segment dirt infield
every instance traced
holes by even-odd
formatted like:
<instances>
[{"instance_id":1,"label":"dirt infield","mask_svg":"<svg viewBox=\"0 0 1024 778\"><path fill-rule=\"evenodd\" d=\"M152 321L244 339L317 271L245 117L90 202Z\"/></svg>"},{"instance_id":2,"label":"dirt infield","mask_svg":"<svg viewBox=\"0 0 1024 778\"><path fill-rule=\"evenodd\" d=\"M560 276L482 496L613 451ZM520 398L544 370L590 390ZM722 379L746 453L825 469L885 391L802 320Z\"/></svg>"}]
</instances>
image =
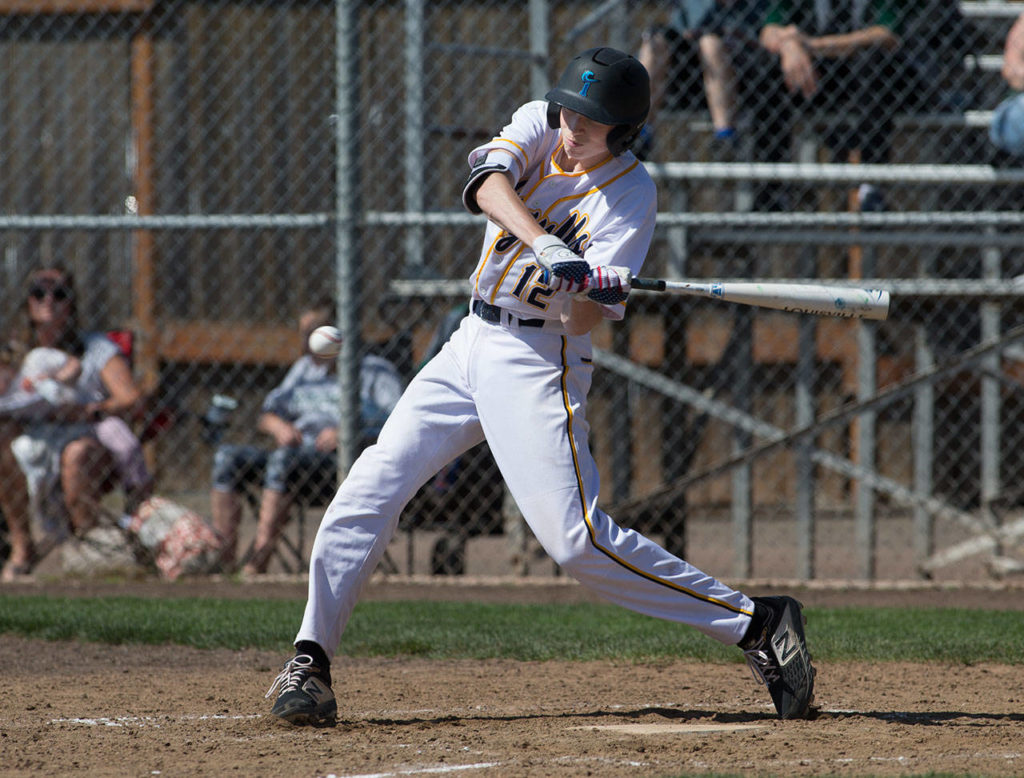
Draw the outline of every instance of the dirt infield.
<instances>
[{"instance_id":1,"label":"dirt infield","mask_svg":"<svg viewBox=\"0 0 1024 778\"><path fill-rule=\"evenodd\" d=\"M270 720L263 695L286 656L266 651L202 651L178 647L131 647L47 642L0 635L0 775L181 776L185 775L306 776L581 776L720 774L783 775L903 775L933 772L1006 776L1024 774L1024 695L1019 666L820 663L817 699L822 711L815 721L781 722L774 718L769 699L744 666L673 662L636 664L397 659L343 659L334 672L341 713L338 727L321 730L293 729ZM246 586L225 582L111 584L50 582L3 589L9 592L97 595L108 594L304 597L301 581L279 581ZM516 586L391 581L372 585L367 597L573 602L587 597L579 588L563 582ZM909 587L894 591L813 589L798 593L809 606L857 603L1024 607L1018 590L994 598L992 590Z\"/></svg>"}]
</instances>

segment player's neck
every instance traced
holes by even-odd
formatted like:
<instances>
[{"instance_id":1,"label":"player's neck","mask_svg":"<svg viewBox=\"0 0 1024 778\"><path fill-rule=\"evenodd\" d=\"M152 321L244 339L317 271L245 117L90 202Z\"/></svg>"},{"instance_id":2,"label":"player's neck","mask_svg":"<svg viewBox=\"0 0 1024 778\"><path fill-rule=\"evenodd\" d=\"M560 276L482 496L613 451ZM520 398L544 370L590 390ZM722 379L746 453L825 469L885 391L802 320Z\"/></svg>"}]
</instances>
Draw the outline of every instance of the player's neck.
<instances>
[{"instance_id":1,"label":"player's neck","mask_svg":"<svg viewBox=\"0 0 1024 778\"><path fill-rule=\"evenodd\" d=\"M606 152L593 155L583 158L572 158L566 152L564 146L559 146L553 158L555 163L563 172L573 174L580 173L593 168L608 158L609 154Z\"/></svg>"}]
</instances>

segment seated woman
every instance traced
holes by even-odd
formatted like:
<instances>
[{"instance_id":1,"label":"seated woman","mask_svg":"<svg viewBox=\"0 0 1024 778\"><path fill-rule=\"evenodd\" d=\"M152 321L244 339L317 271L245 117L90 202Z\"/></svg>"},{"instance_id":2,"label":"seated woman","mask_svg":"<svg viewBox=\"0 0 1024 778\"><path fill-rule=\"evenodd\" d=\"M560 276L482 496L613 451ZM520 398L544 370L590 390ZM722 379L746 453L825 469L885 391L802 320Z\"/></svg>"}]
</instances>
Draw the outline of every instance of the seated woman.
<instances>
[{"instance_id":1,"label":"seated woman","mask_svg":"<svg viewBox=\"0 0 1024 778\"><path fill-rule=\"evenodd\" d=\"M118 469L137 452L137 440L125 437L123 426L112 436L103 431L110 427L102 423L106 418L123 416L136 408L143 396L120 349L103 334L83 332L79 327L73 278L69 271L59 266L46 266L30 273L18 340L29 351L43 347L63 351L78 361L73 379L74 399L70 402L47 403L30 418L18 418L15 412L0 411L4 418L0 440L0 473L5 477L4 490L12 490L1 503L10 531L11 554L2 574L5 581L30 572L38 557L31 533L27 494L33 492L33 505L59 506L74 533L82 534L97 523L100 498L118 476ZM25 441L30 442L30 463L22 456L22 464L30 465L27 481L12 474L10 448L21 437L14 450L26 453ZM149 477L135 488L148 492ZM47 516L50 521L64 517ZM132 500L145 495L134 494Z\"/></svg>"}]
</instances>

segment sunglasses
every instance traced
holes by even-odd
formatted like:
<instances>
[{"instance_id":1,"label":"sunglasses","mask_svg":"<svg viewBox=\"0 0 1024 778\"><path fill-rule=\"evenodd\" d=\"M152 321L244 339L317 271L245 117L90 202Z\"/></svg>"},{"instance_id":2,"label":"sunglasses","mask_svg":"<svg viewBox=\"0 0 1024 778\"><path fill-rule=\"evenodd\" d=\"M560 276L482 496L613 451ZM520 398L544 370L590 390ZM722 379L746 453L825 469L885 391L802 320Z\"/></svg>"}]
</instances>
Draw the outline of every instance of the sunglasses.
<instances>
[{"instance_id":1,"label":"sunglasses","mask_svg":"<svg viewBox=\"0 0 1024 778\"><path fill-rule=\"evenodd\" d=\"M49 295L57 302L63 302L69 300L73 295L71 290L66 286L61 285L53 286L36 285L29 287L29 296L38 301L42 301Z\"/></svg>"}]
</instances>

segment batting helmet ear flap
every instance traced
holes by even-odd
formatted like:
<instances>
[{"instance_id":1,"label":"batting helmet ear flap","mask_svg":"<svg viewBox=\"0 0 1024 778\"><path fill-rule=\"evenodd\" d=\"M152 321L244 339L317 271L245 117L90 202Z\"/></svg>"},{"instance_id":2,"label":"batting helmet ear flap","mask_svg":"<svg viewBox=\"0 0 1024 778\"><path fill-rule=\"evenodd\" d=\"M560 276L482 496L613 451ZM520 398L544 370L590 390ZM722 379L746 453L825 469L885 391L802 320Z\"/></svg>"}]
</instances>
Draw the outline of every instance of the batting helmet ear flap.
<instances>
[{"instance_id":1,"label":"batting helmet ear flap","mask_svg":"<svg viewBox=\"0 0 1024 778\"><path fill-rule=\"evenodd\" d=\"M619 125L609 132L606 141L610 153L614 156L618 156L626 150L630 148L642 129L643 123L639 125Z\"/></svg>"},{"instance_id":2,"label":"batting helmet ear flap","mask_svg":"<svg viewBox=\"0 0 1024 778\"><path fill-rule=\"evenodd\" d=\"M548 102L547 117L548 125L553 129L560 129L560 116L561 106L553 102Z\"/></svg>"}]
</instances>

